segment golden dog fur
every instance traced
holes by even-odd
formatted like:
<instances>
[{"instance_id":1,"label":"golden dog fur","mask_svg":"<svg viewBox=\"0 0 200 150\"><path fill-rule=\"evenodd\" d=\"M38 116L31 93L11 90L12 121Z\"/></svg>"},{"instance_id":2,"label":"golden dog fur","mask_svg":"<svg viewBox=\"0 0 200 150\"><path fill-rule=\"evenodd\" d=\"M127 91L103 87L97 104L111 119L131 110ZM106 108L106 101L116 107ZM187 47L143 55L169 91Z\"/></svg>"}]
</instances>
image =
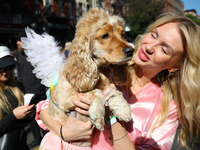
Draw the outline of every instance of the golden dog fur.
<instances>
[{"instance_id":1,"label":"golden dog fur","mask_svg":"<svg viewBox=\"0 0 200 150\"><path fill-rule=\"evenodd\" d=\"M111 11L96 8L92 8L88 13L83 16L77 24L75 37L72 42L72 46L70 50L68 59L60 73L58 84L54 88L51 94L51 100L49 100L49 112L53 118L63 124L65 123L68 116L66 112L74 111L74 106L70 99L74 98L78 100L77 95L80 91L91 100L91 103L89 111L89 118L81 115L77 113L77 118L84 121L90 119L97 129L102 130L104 126L105 104L105 99L107 99L108 106L114 115L120 120L127 121L131 121L131 110L129 105L123 97L122 93L115 88L111 88L107 85L111 84L110 77L110 69L107 67L112 64L117 65L125 64L129 60L132 58L133 48L124 40L124 21L120 16L112 15ZM80 146L89 146L89 144L77 144ZM107 93L107 96L103 95L102 92Z\"/></svg>"}]
</instances>

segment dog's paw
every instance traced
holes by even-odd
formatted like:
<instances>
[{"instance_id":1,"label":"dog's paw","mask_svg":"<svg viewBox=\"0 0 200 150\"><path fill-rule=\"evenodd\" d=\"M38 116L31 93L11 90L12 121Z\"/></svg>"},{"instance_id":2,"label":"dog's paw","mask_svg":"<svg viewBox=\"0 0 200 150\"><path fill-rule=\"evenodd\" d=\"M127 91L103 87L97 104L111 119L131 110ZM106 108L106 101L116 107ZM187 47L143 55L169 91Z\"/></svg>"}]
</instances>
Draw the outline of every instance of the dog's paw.
<instances>
[{"instance_id":1,"label":"dog's paw","mask_svg":"<svg viewBox=\"0 0 200 150\"><path fill-rule=\"evenodd\" d=\"M103 94L97 94L93 100L92 100L89 111L89 114L91 122L93 123L98 130L103 130L104 128L105 123L104 121L105 111L104 102L104 98Z\"/></svg>"},{"instance_id":2,"label":"dog's paw","mask_svg":"<svg viewBox=\"0 0 200 150\"><path fill-rule=\"evenodd\" d=\"M91 121L95 126L98 130L104 130L104 124L105 126L104 117L100 116L96 116L92 115L93 116L90 116Z\"/></svg>"},{"instance_id":3,"label":"dog's paw","mask_svg":"<svg viewBox=\"0 0 200 150\"><path fill-rule=\"evenodd\" d=\"M109 107L113 114L120 120L126 121L127 122L131 120L132 119L131 116L131 111L132 111L130 106L127 102L123 97L122 95L117 95L117 96L110 98L108 102Z\"/></svg>"},{"instance_id":4,"label":"dog's paw","mask_svg":"<svg viewBox=\"0 0 200 150\"><path fill-rule=\"evenodd\" d=\"M132 117L131 119L131 109L129 105L127 106L121 107L112 111L115 116L120 120L122 121L122 120L126 122L131 121Z\"/></svg>"},{"instance_id":5,"label":"dog's paw","mask_svg":"<svg viewBox=\"0 0 200 150\"><path fill-rule=\"evenodd\" d=\"M104 110L101 106L101 108L93 109L94 108L90 109L89 110L89 114L91 122L93 123L98 130L103 130L104 128L105 122L104 122L105 108Z\"/></svg>"}]
</instances>

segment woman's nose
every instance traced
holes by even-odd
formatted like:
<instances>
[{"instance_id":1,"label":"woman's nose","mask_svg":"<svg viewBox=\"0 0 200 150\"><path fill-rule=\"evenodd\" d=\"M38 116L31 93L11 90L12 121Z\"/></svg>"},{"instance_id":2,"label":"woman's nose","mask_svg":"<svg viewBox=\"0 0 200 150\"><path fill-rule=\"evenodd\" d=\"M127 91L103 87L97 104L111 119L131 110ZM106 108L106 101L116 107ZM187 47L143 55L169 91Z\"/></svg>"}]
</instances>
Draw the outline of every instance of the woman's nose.
<instances>
[{"instance_id":1,"label":"woman's nose","mask_svg":"<svg viewBox=\"0 0 200 150\"><path fill-rule=\"evenodd\" d=\"M156 42L151 42L153 43L149 43L146 45L146 49L145 49L148 54L153 54L155 50L156 46Z\"/></svg>"}]
</instances>

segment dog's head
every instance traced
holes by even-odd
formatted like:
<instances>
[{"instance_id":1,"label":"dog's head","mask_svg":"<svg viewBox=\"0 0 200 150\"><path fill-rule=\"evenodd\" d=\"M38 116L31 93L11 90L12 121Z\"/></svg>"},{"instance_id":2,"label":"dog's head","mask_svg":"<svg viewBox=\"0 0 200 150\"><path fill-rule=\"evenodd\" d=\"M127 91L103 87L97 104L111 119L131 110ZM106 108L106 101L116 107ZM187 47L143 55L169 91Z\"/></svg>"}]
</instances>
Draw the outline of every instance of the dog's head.
<instances>
[{"instance_id":1,"label":"dog's head","mask_svg":"<svg viewBox=\"0 0 200 150\"><path fill-rule=\"evenodd\" d=\"M124 64L132 58L133 52L133 48L129 45L125 39L125 34L124 29L125 21L120 17L112 14L112 10L105 10L97 8L93 8L81 18L77 24L76 28L76 32L69 55L68 62L67 61L68 67L66 68L70 71L65 70L68 72L66 76L71 83L75 87L80 91L86 91L94 88L99 77L98 74L98 67L106 67L112 64ZM82 81L76 82L79 77ZM71 65L70 70L69 68L69 64Z\"/></svg>"},{"instance_id":2,"label":"dog's head","mask_svg":"<svg viewBox=\"0 0 200 150\"><path fill-rule=\"evenodd\" d=\"M124 27L125 23L123 19L119 16L114 15L111 13L113 13L112 9L106 10L95 8L93 9L92 9L81 19L77 25L77 29L76 36L80 37L84 37L88 42L88 46L91 56L97 65L98 67L107 66L110 64L121 64L131 59L133 52L133 48L126 42L125 37Z\"/></svg>"}]
</instances>

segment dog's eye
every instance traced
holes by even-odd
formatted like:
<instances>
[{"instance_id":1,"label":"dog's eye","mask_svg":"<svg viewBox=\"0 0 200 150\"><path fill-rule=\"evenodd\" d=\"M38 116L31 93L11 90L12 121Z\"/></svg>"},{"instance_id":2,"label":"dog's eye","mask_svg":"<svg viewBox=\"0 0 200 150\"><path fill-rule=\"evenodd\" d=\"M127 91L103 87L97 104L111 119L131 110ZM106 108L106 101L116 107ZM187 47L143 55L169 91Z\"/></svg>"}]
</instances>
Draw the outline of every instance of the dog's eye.
<instances>
[{"instance_id":1,"label":"dog's eye","mask_svg":"<svg viewBox=\"0 0 200 150\"><path fill-rule=\"evenodd\" d=\"M123 31L122 36L122 37L125 41L126 40L128 39L125 33Z\"/></svg>"},{"instance_id":2,"label":"dog's eye","mask_svg":"<svg viewBox=\"0 0 200 150\"><path fill-rule=\"evenodd\" d=\"M109 38L109 34L107 33L103 35L102 38L103 39L105 39Z\"/></svg>"}]
</instances>

